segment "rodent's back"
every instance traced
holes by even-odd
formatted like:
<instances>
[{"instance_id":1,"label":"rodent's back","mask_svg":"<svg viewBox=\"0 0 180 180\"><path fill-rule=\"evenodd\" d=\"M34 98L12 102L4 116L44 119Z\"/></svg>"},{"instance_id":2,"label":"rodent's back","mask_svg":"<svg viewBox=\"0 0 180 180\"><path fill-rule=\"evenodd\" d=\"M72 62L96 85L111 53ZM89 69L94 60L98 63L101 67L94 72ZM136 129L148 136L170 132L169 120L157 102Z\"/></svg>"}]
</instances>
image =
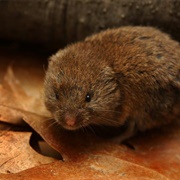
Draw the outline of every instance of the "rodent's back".
<instances>
[{"instance_id":1,"label":"rodent's back","mask_svg":"<svg viewBox=\"0 0 180 180\"><path fill-rule=\"evenodd\" d=\"M140 129L144 129L164 123L165 124L174 119L176 115L180 116L180 110L178 111L180 107L180 47L179 43L173 40L166 34L154 28L148 27L128 27L124 27L117 29L111 29L85 39L95 44L99 44L107 50L104 50L106 58L109 63L113 68L113 70L117 73L119 85L124 93L124 111L125 111L136 119Z\"/></svg>"}]
</instances>

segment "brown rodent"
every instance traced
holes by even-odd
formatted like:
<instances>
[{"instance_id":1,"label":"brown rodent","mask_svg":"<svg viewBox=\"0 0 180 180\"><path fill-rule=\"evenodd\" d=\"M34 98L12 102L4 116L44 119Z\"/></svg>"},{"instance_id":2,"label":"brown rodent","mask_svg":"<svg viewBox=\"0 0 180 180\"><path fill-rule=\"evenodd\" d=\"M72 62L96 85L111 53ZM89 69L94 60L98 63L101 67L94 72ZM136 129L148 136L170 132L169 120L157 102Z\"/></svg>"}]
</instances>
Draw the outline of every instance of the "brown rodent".
<instances>
[{"instance_id":1,"label":"brown rodent","mask_svg":"<svg viewBox=\"0 0 180 180\"><path fill-rule=\"evenodd\" d=\"M89 37L83 41L70 45L64 49L59 51L50 58L49 65L45 78L45 104L47 108L52 114L57 123L66 129L74 130L95 124L96 125L120 127L126 123L128 127L124 135L123 139L133 135L136 130L142 131L168 123L180 117L180 47L179 43L173 40L167 35L152 27L134 27L129 26L116 29L107 30Z\"/></svg>"}]
</instances>

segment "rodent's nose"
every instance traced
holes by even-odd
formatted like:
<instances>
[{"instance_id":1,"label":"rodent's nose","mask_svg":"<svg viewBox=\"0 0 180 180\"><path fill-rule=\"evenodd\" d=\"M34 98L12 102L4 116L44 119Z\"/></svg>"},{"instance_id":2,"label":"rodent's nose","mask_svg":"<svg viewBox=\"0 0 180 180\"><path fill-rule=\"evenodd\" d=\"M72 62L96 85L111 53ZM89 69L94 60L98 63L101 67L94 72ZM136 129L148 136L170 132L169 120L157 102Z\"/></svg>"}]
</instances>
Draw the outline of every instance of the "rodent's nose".
<instances>
[{"instance_id":1,"label":"rodent's nose","mask_svg":"<svg viewBox=\"0 0 180 180\"><path fill-rule=\"evenodd\" d=\"M76 123L76 118L68 115L66 115L65 118L65 123L69 126L74 126Z\"/></svg>"}]
</instances>

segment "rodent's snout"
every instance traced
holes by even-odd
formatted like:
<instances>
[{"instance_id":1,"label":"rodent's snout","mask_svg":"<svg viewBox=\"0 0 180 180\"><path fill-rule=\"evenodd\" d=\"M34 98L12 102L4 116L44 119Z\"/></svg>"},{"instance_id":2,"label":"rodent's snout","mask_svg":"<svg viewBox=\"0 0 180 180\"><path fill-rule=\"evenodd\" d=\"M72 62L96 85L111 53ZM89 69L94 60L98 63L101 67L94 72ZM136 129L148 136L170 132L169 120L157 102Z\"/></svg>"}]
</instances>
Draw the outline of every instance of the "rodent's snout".
<instances>
[{"instance_id":1,"label":"rodent's snout","mask_svg":"<svg viewBox=\"0 0 180 180\"><path fill-rule=\"evenodd\" d=\"M84 122L83 117L79 114L74 113L70 113L66 112L63 116L62 121L60 122L62 126L66 129L71 130L75 130L80 128L81 126L82 128L82 124L84 124Z\"/></svg>"},{"instance_id":2,"label":"rodent's snout","mask_svg":"<svg viewBox=\"0 0 180 180\"><path fill-rule=\"evenodd\" d=\"M76 117L74 116L69 115L65 115L64 119L65 123L67 126L71 126L71 127L75 126L76 122Z\"/></svg>"}]
</instances>

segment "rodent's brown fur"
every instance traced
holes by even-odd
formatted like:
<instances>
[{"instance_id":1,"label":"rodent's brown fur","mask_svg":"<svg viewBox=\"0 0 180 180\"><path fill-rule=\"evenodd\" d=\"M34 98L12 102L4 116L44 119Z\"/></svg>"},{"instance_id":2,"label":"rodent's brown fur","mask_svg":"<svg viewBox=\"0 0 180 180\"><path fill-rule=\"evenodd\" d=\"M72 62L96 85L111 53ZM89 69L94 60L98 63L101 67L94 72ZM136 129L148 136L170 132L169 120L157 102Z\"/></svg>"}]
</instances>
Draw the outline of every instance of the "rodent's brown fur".
<instances>
[{"instance_id":1,"label":"rodent's brown fur","mask_svg":"<svg viewBox=\"0 0 180 180\"><path fill-rule=\"evenodd\" d=\"M167 35L154 28L148 27L133 27L129 26L105 31L86 38L84 41L76 43L67 47L63 50L61 50L51 57L45 79L45 102L47 109L51 111L57 122L67 129L75 129L92 124L115 126L121 126L127 121L129 125L129 131L127 136L132 135L136 129L141 131L168 123L180 117L180 47L179 43L173 40ZM64 117L68 115L75 118L76 124L73 128L67 126ZM85 102L86 93L91 93L92 98L90 102Z\"/></svg>"}]
</instances>

